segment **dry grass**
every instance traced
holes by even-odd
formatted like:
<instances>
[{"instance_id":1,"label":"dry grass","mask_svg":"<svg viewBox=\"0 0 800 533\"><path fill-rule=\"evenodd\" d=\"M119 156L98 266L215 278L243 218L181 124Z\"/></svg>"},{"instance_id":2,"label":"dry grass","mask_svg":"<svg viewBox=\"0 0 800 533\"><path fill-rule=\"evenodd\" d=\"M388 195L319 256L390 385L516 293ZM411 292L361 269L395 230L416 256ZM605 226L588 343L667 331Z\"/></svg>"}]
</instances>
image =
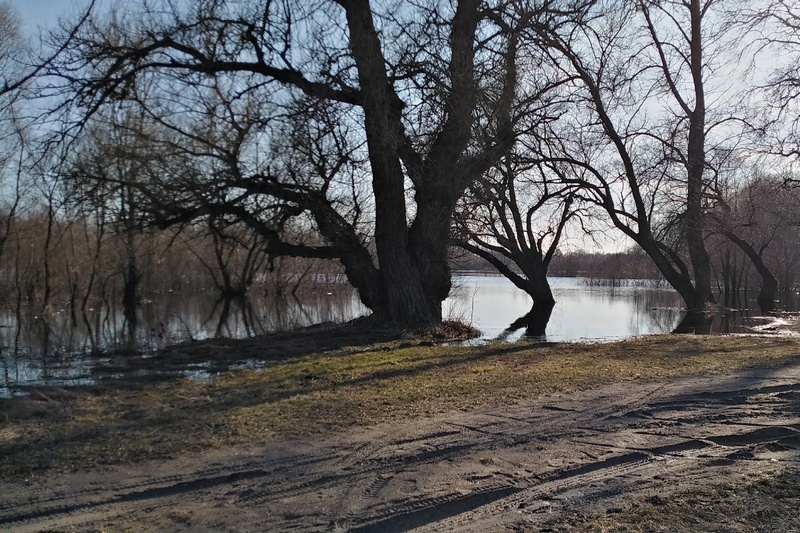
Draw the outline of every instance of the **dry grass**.
<instances>
[{"instance_id":1,"label":"dry grass","mask_svg":"<svg viewBox=\"0 0 800 533\"><path fill-rule=\"evenodd\" d=\"M723 484L670 496L669 498L651 497L644 503L605 517L574 520L572 527L565 528L566 532L576 531L598 533L615 532L619 533L716 532L745 533L800 533L800 470L792 468L775 477L763 476L744 478Z\"/></svg>"},{"instance_id":2,"label":"dry grass","mask_svg":"<svg viewBox=\"0 0 800 533\"><path fill-rule=\"evenodd\" d=\"M49 470L75 470L140 460L169 457L196 450L240 444L258 444L285 437L330 433L357 426L428 415L486 404L505 404L559 390L580 390L618 381L651 379L723 372L754 366L787 364L800 356L798 341L784 337L667 335L603 344L572 344L538 345L521 343L474 346L439 346L429 342L381 343L368 346L342 348L330 353L301 355L271 362L265 369L224 372L208 384L184 380L75 389L42 389L26 398L0 401L0 477L9 479Z\"/></svg>"}]
</instances>

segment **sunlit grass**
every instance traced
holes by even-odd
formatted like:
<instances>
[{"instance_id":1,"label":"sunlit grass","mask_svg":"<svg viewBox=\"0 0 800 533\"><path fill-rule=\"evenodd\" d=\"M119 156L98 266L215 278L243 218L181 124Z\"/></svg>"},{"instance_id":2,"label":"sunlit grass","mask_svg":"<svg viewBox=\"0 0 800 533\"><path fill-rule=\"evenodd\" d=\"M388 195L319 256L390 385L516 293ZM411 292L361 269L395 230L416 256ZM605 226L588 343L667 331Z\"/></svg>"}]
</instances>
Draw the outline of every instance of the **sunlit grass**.
<instances>
[{"instance_id":1,"label":"sunlit grass","mask_svg":"<svg viewBox=\"0 0 800 533\"><path fill-rule=\"evenodd\" d=\"M314 354L277 361L260 370L241 370L224 373L208 383L197 383L187 379L139 384L134 387L96 387L76 390L46 389L28 398L0 401L0 476L23 476L39 470L71 470L182 454L188 451L241 444L257 444L287 437L326 434L360 425L364 426L486 405L497 405L516 402L560 390L582 390L614 382L724 372L751 366L780 365L799 360L800 344L791 338L746 336L694 336L669 335L640 338L616 343L539 345L519 343L472 346L439 346L386 343L365 347L352 347L325 354Z\"/></svg>"}]
</instances>

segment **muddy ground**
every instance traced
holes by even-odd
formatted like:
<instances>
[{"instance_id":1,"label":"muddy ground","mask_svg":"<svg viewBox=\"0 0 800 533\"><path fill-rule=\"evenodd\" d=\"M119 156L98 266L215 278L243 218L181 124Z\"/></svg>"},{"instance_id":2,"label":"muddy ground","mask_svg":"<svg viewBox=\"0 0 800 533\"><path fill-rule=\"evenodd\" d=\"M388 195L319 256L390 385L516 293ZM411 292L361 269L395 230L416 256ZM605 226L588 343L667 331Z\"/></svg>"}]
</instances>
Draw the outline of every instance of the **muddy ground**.
<instances>
[{"instance_id":1,"label":"muddy ground","mask_svg":"<svg viewBox=\"0 0 800 533\"><path fill-rule=\"evenodd\" d=\"M217 449L172 460L138 463L102 471L44 475L1 483L0 530L23 531L476 531L800 531L798 475L800 468L800 364L712 376L616 384L588 391L557 394L504 407L476 409L352 431L323 439L286 440L263 447Z\"/></svg>"}]
</instances>

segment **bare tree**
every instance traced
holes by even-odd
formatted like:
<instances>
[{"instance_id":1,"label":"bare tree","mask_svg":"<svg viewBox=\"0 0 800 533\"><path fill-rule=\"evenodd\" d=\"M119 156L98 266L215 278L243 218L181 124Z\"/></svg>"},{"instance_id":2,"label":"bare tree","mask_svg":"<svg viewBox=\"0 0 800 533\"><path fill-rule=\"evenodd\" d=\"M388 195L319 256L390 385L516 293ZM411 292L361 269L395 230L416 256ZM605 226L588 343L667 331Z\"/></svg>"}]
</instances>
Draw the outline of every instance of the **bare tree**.
<instances>
[{"instance_id":1,"label":"bare tree","mask_svg":"<svg viewBox=\"0 0 800 533\"><path fill-rule=\"evenodd\" d=\"M787 182L781 175L773 176L755 175L727 195L727 199L711 215L717 230L741 250L749 260L760 277L760 290L757 300L762 313L774 312L781 284L775 273L781 262L774 254L779 249L795 249L798 245L797 232L792 223L793 216L800 208L800 197L794 188L787 186Z\"/></svg>"},{"instance_id":2,"label":"bare tree","mask_svg":"<svg viewBox=\"0 0 800 533\"><path fill-rule=\"evenodd\" d=\"M576 80L571 94L576 107L553 127L549 147L543 151L543 159L571 174L568 182L582 186L584 199L602 208L616 227L648 253L668 282L681 294L689 311L682 327L690 330L707 322L702 319L709 305L716 303L712 293L710 259L704 243L710 199L709 188L715 175L709 150L727 149L734 135L735 113L721 104L731 96L730 89L719 83L710 84L709 77L736 68L735 56L731 54L725 26L714 10L715 0L663 1L640 0L629 3L597 1L580 24L560 28L538 27L537 36L551 52L552 61ZM713 94L717 108L708 108L709 94Z\"/></svg>"},{"instance_id":3,"label":"bare tree","mask_svg":"<svg viewBox=\"0 0 800 533\"><path fill-rule=\"evenodd\" d=\"M272 253L338 259L377 319L415 325L441 320L441 303L451 289L447 256L451 215L464 189L512 147L524 105L535 100L540 87L520 84L518 64L521 29L535 23L548 27L574 15L583 2L535 2L525 6L514 2L460 0L451 4L430 2L377 5L364 0L315 1L298 4L256 1L240 4L209 0L182 9L173 3L112 14L105 20L95 19L82 35L59 72L77 91L76 100L89 115L113 99L131 99L141 83L157 85L161 100L185 108L195 105L188 96L195 87L223 87L230 114L220 117L240 133L246 121L241 102L254 102L261 116L246 126L247 138L261 137L261 146L245 165L240 152L208 146L207 154L228 169L225 179L213 182L219 198L192 203L194 210L174 210L169 220L184 220L220 209L264 230ZM363 228L353 224L352 201L345 207L332 200L334 178L342 175L339 168L314 169L314 176L300 174L296 161L303 153L284 154L291 164L263 165L263 145L280 145L270 133L298 118L313 123L330 111L350 127L345 154L349 162L352 147L365 152L368 165L361 165L358 174L369 179L370 197L361 216L371 215L374 230L375 258L364 244ZM270 197L284 205L286 216L305 216L325 239L324 247L282 242L272 227L259 226L255 206L271 204ZM153 99L139 102L157 115ZM184 131L202 144L196 132Z\"/></svg>"},{"instance_id":4,"label":"bare tree","mask_svg":"<svg viewBox=\"0 0 800 533\"><path fill-rule=\"evenodd\" d=\"M65 30L64 39L52 42L52 47L43 46L38 51L20 35L20 22L12 6L6 2L0 2L0 260L8 281L26 278L28 302L41 287L41 302L44 308L49 305L52 292L50 250L58 240L56 218L61 199L53 183L47 180L47 157L42 154L35 142L35 130L40 125L32 123L29 106L33 97L32 86L64 50L93 7L91 2L73 26ZM41 196L46 199L45 243L40 251L43 262L43 270L39 280L20 271L20 249L16 250L15 268L5 264L8 241L14 232L13 226L24 207L29 209L29 217L36 218L42 206L36 202ZM22 301L22 288L17 286L18 314ZM18 248L22 241L17 237L16 242Z\"/></svg>"},{"instance_id":5,"label":"bare tree","mask_svg":"<svg viewBox=\"0 0 800 533\"><path fill-rule=\"evenodd\" d=\"M533 310L513 325L514 329L527 326L529 335L543 335L555 301L547 277L548 268L560 242L568 222L580 214L574 187L563 183L543 164L529 164L511 153L471 185L461 202L455 216L455 241L457 245L489 262L503 275L533 298Z\"/></svg>"},{"instance_id":6,"label":"bare tree","mask_svg":"<svg viewBox=\"0 0 800 533\"><path fill-rule=\"evenodd\" d=\"M94 0L91 0L85 9L73 24L62 27L63 35L51 43L51 48L48 53L37 55L23 46L21 37L19 33L20 23L11 5L7 2L0 2L0 96L16 94L49 69L57 58L72 44L72 40L82 25L88 18L94 7Z\"/></svg>"},{"instance_id":7,"label":"bare tree","mask_svg":"<svg viewBox=\"0 0 800 533\"><path fill-rule=\"evenodd\" d=\"M800 10L796 2L789 0L770 0L746 12L739 22L747 29L754 32L758 37L756 41L760 46L760 52L772 68L769 79L761 86L764 106L768 110L762 151L779 157L777 164L784 165L791 161L797 162L800 155ZM785 173L784 177L792 184L797 185L794 174Z\"/></svg>"},{"instance_id":8,"label":"bare tree","mask_svg":"<svg viewBox=\"0 0 800 533\"><path fill-rule=\"evenodd\" d=\"M95 216L96 228L104 233L107 228L119 246L115 248L117 265L116 274L122 278L122 303L131 316L140 298L140 286L142 277L140 251L142 237L148 228L140 187L152 170L153 161L162 155L147 137L144 119L123 106L108 109L104 116L97 115L94 124L88 129L82 143L73 145L72 152L65 165L61 165L67 197L73 204L83 204L83 210Z\"/></svg>"},{"instance_id":9,"label":"bare tree","mask_svg":"<svg viewBox=\"0 0 800 533\"><path fill-rule=\"evenodd\" d=\"M265 272L268 259L266 244L259 234L250 227L236 221L217 220L213 215L207 219L206 231L203 235L203 243L212 249L198 249L189 243L190 250L209 273L221 297L228 300L245 296L259 273Z\"/></svg>"},{"instance_id":10,"label":"bare tree","mask_svg":"<svg viewBox=\"0 0 800 533\"><path fill-rule=\"evenodd\" d=\"M31 148L31 137L29 129L20 116L19 90L30 79L23 72L17 58L24 55L27 51L19 35L19 22L8 3L0 3L0 265L6 267L7 246L14 230L13 225L20 210L27 190L32 185L27 178ZM6 283L10 282L11 276L7 275Z\"/></svg>"}]
</instances>

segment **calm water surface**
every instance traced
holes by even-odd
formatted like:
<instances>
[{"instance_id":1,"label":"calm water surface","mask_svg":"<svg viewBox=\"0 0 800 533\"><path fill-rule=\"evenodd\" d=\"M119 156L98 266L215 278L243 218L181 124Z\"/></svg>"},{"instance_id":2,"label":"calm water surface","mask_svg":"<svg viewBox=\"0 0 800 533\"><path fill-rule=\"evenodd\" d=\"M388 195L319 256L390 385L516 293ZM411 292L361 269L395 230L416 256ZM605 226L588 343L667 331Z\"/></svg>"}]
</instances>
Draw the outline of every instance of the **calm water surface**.
<instances>
[{"instance_id":1,"label":"calm water surface","mask_svg":"<svg viewBox=\"0 0 800 533\"><path fill-rule=\"evenodd\" d=\"M0 396L8 396L30 385L47 384L53 385L91 383L96 379L97 366L122 353L148 353L176 342L222 337L241 338L325 322L344 322L368 312L350 287L344 285L305 294L300 298L257 295L245 301L219 302L213 295L156 294L138 308L134 320L127 318L121 310L100 306L83 314L57 308L46 317L30 313L17 316L10 312L0 315ZM682 317L681 300L675 291L629 282L621 287L591 285L589 280L578 278L550 278L557 303L542 334L534 340L591 342L612 340L637 335L665 333L674 329ZM498 339L515 340L526 334L525 329L509 330L510 324L530 311L532 300L502 276L461 274L454 276L454 288L442 307L445 317L470 323L480 329L484 340ZM723 316L714 327L714 332L737 332L749 318L750 310ZM187 369L187 375L202 373L204 368L199 361L197 368Z\"/></svg>"},{"instance_id":2,"label":"calm water surface","mask_svg":"<svg viewBox=\"0 0 800 533\"><path fill-rule=\"evenodd\" d=\"M591 281L583 278L557 278L549 278L556 302L546 329L545 341L586 341L613 340L636 335L663 333L672 331L683 316L681 299L675 291L649 286L647 281L640 282L625 280L627 286L617 287L590 285ZM471 323L481 330L485 339L499 338L514 339L524 335L524 328L510 333L505 331L513 322L531 309L532 299L503 276L455 276L453 291L444 306L445 313Z\"/></svg>"}]
</instances>

